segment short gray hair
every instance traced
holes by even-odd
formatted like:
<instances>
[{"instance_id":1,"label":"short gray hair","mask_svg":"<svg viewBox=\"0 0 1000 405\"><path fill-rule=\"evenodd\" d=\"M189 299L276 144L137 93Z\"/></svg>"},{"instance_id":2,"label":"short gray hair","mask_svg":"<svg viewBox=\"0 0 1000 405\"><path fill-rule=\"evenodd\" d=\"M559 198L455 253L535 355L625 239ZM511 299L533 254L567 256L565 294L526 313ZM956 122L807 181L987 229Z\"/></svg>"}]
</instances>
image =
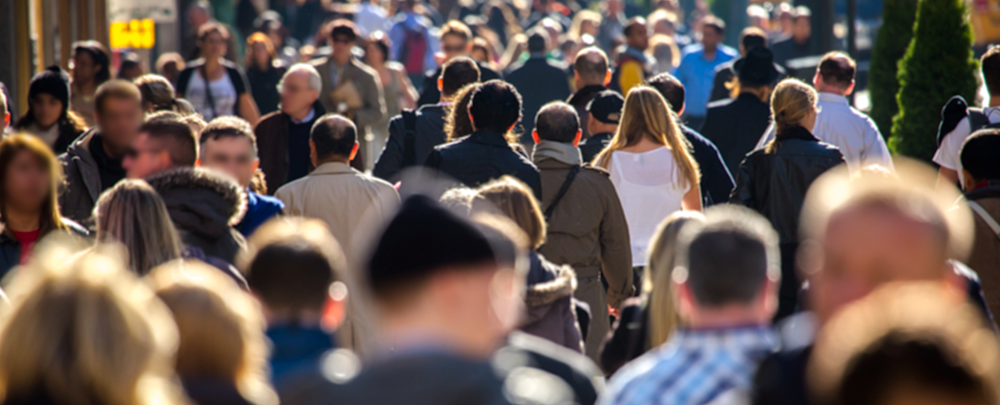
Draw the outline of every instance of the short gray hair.
<instances>
[{"instance_id":1,"label":"short gray hair","mask_svg":"<svg viewBox=\"0 0 1000 405\"><path fill-rule=\"evenodd\" d=\"M705 212L705 223L692 223L682 229L679 239L678 261L674 276L676 281L686 280L698 306L719 307L729 304L749 304L756 299L768 279L775 281L780 280L780 256L778 248L778 237L770 222L759 214L745 207L732 205L710 207Z\"/></svg>"},{"instance_id":2,"label":"short gray hair","mask_svg":"<svg viewBox=\"0 0 1000 405\"><path fill-rule=\"evenodd\" d=\"M279 84L279 88L283 86L285 79L290 75L299 72L303 72L308 74L308 78L309 88L318 92L322 92L322 80L317 70L312 65L304 63L296 63L289 67L287 71L282 78L281 82Z\"/></svg>"}]
</instances>

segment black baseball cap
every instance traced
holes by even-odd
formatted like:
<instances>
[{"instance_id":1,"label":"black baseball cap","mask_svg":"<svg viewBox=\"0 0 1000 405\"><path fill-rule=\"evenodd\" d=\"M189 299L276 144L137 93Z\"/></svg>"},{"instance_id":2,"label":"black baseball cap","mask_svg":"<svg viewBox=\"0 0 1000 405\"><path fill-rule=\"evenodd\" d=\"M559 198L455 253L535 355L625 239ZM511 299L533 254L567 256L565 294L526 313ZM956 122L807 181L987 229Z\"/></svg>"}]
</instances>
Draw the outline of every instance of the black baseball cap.
<instances>
[{"instance_id":1,"label":"black baseball cap","mask_svg":"<svg viewBox=\"0 0 1000 405\"><path fill-rule=\"evenodd\" d=\"M619 122L624 102L623 98L619 93L609 90L599 92L587 106L587 111L597 120L603 123L610 124L618 124Z\"/></svg>"}]
</instances>

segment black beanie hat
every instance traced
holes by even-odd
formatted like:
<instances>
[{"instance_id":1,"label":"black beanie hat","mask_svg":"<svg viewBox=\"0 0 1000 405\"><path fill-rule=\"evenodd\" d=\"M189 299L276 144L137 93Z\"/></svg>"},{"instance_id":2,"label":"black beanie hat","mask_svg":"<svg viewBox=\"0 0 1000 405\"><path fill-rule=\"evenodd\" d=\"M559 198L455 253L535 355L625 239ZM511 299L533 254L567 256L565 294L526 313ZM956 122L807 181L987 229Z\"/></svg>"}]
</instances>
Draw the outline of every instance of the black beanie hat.
<instances>
[{"instance_id":1,"label":"black beanie hat","mask_svg":"<svg viewBox=\"0 0 1000 405\"><path fill-rule=\"evenodd\" d=\"M489 239L471 222L458 216L426 196L417 195L408 198L384 231L377 244L368 266L368 282L373 291L379 296L394 285L431 274L437 270L450 265L474 264L496 259Z\"/></svg>"},{"instance_id":2,"label":"black beanie hat","mask_svg":"<svg viewBox=\"0 0 1000 405\"><path fill-rule=\"evenodd\" d=\"M68 74L57 66L50 66L44 71L34 76L30 83L28 98L32 99L40 94L48 94L63 102L63 112L69 109L70 89L70 78Z\"/></svg>"}]
</instances>

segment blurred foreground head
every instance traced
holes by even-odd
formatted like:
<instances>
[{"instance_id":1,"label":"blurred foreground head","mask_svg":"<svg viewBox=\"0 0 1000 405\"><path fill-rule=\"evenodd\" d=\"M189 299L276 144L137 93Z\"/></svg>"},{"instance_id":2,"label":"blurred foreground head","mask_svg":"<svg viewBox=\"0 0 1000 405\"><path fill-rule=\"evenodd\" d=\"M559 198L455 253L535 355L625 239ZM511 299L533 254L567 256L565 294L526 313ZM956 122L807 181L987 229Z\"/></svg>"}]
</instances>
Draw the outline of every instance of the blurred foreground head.
<instances>
[{"instance_id":1,"label":"blurred foreground head","mask_svg":"<svg viewBox=\"0 0 1000 405\"><path fill-rule=\"evenodd\" d=\"M808 377L816 403L827 405L910 405L939 404L984 405L1000 403L1000 347L993 331L984 325L982 316L965 299L964 295L943 288L939 283L891 284L850 305L831 319L817 341L812 354Z\"/></svg>"},{"instance_id":2,"label":"blurred foreground head","mask_svg":"<svg viewBox=\"0 0 1000 405\"><path fill-rule=\"evenodd\" d=\"M149 288L128 271L116 252L107 252L101 247L76 256L62 247L71 243L52 243L51 239L35 250L39 255L13 281L8 291L12 302L0 325L0 388L5 403L42 403L84 405L184 404L183 395L171 378L173 374L170 362L177 346L177 331L168 311Z\"/></svg>"},{"instance_id":3,"label":"blurred foreground head","mask_svg":"<svg viewBox=\"0 0 1000 405\"><path fill-rule=\"evenodd\" d=\"M264 323L259 307L250 295L241 290L234 281L222 272L199 261L176 260L153 269L148 278L156 293L173 315L180 337L175 366L176 371L189 395L197 403L210 402L211 396L202 397L207 384L220 384L234 388L249 402L258 405L277 405L277 397L267 380L266 369L268 352L264 334Z\"/></svg>"},{"instance_id":4,"label":"blurred foreground head","mask_svg":"<svg viewBox=\"0 0 1000 405\"><path fill-rule=\"evenodd\" d=\"M285 323L305 326L318 325L325 314L333 316L325 318L328 326L335 327L343 317L345 295L348 291L345 284L348 279L344 255L339 245L322 221L297 217L287 217L272 220L264 224L248 241L248 249L240 260L240 267L246 276L249 287L262 305L269 324Z\"/></svg>"},{"instance_id":5,"label":"blurred foreground head","mask_svg":"<svg viewBox=\"0 0 1000 405\"><path fill-rule=\"evenodd\" d=\"M780 279L780 256L778 252L777 234L766 219L750 209L732 205L724 205L706 209L704 222L693 222L682 228L678 237L678 256L672 276L677 288L678 311L687 324L694 328L714 328L766 324L776 309L776 288ZM726 319L726 324L719 324L717 319ZM726 317L716 317L722 313L729 313Z\"/></svg>"},{"instance_id":6,"label":"blurred foreground head","mask_svg":"<svg viewBox=\"0 0 1000 405\"><path fill-rule=\"evenodd\" d=\"M366 277L382 317L384 333L390 344L404 345L414 330L426 332L422 343L443 343L465 357L486 358L516 325L520 314L526 267L524 252L527 244L525 236L515 225L505 218L478 215L473 222L459 216L427 197L418 195L406 200L376 243Z\"/></svg>"},{"instance_id":7,"label":"blurred foreground head","mask_svg":"<svg viewBox=\"0 0 1000 405\"><path fill-rule=\"evenodd\" d=\"M966 288L963 281L952 270L949 259L962 261L969 253L972 235L972 216L964 204L953 206L960 194L956 188L936 187L936 175L933 169L915 161L897 158L895 174L882 169L868 168L852 175L844 165L828 172L814 182L807 195L802 214L801 226L804 242L799 254L799 267L809 281L811 306L822 322L829 319L835 311L851 301L861 298L881 285L893 281L937 281L951 283L962 289Z\"/></svg>"}]
</instances>

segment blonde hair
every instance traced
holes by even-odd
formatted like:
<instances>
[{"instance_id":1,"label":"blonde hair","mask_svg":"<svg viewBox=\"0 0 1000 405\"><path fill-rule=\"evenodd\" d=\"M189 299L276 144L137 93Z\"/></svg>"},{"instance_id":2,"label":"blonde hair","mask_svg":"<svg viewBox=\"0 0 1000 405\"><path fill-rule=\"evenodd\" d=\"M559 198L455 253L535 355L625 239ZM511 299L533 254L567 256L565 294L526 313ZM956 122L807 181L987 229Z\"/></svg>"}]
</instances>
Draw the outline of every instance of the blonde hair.
<instances>
[{"instance_id":1,"label":"blonde hair","mask_svg":"<svg viewBox=\"0 0 1000 405\"><path fill-rule=\"evenodd\" d=\"M814 89L798 79L790 78L782 81L776 86L771 99L771 113L775 128L776 137L768 143L765 149L767 153L774 153L783 139L783 135L793 128L800 126L800 122L809 114L815 111L818 100L818 95Z\"/></svg>"},{"instance_id":2,"label":"blonde hair","mask_svg":"<svg viewBox=\"0 0 1000 405\"><path fill-rule=\"evenodd\" d=\"M690 222L704 222L704 217L701 213L694 211L678 211L669 216L660 223L650 242L646 270L643 276L642 293L647 296L647 307L649 316L648 345L647 349L659 346L666 342L680 323L672 291L672 280L671 275L676 262L678 237L682 228Z\"/></svg>"},{"instance_id":3,"label":"blonde hair","mask_svg":"<svg viewBox=\"0 0 1000 405\"><path fill-rule=\"evenodd\" d=\"M567 33L568 37L573 39L580 40L582 35L581 33L584 22L592 22L596 27L600 27L602 21L602 17L598 12L591 10L580 10L574 17L571 23L571 25Z\"/></svg>"},{"instance_id":4,"label":"blonde hair","mask_svg":"<svg viewBox=\"0 0 1000 405\"><path fill-rule=\"evenodd\" d=\"M695 186L699 184L700 172L698 164L691 155L691 144L682 135L676 120L676 116L660 93L653 88L642 84L629 91L622 110L622 116L616 133L608 146L595 157L593 165L607 169L613 152L637 144L644 137L671 150L679 170L675 171L677 182L683 185Z\"/></svg>"},{"instance_id":5,"label":"blonde hair","mask_svg":"<svg viewBox=\"0 0 1000 405\"><path fill-rule=\"evenodd\" d=\"M142 180L125 179L102 194L97 203L94 212L98 241L108 243L120 243L124 245L127 267L136 274L144 275L157 266L181 257L182 242L170 218L164 202L152 187Z\"/></svg>"},{"instance_id":6,"label":"blonde hair","mask_svg":"<svg viewBox=\"0 0 1000 405\"><path fill-rule=\"evenodd\" d=\"M533 250L539 248L544 243L546 235L546 223L538 203L530 189L522 182L510 176L504 176L480 187L477 191L477 195L483 198L477 198L472 201L472 213L491 213L499 214L511 219L527 235L529 242L528 247Z\"/></svg>"},{"instance_id":7,"label":"blonde hair","mask_svg":"<svg viewBox=\"0 0 1000 405\"><path fill-rule=\"evenodd\" d=\"M198 261L176 260L152 270L148 278L158 297L163 301L173 314L180 337L175 366L177 374L181 377L212 378L232 383L247 400L258 405L277 404L277 396L267 380L267 348L264 333L265 323L259 306L250 295L240 290L233 280L218 270Z\"/></svg>"},{"instance_id":8,"label":"blonde hair","mask_svg":"<svg viewBox=\"0 0 1000 405\"><path fill-rule=\"evenodd\" d=\"M71 405L133 405L186 404L182 391L174 381L170 360L177 346L177 331L167 310L148 287L127 271L117 254L106 254L111 247L102 246L66 260L73 254L49 242L44 253L15 278L9 289L12 305L0 325L0 390L5 400L30 399L42 389L55 403Z\"/></svg>"}]
</instances>

